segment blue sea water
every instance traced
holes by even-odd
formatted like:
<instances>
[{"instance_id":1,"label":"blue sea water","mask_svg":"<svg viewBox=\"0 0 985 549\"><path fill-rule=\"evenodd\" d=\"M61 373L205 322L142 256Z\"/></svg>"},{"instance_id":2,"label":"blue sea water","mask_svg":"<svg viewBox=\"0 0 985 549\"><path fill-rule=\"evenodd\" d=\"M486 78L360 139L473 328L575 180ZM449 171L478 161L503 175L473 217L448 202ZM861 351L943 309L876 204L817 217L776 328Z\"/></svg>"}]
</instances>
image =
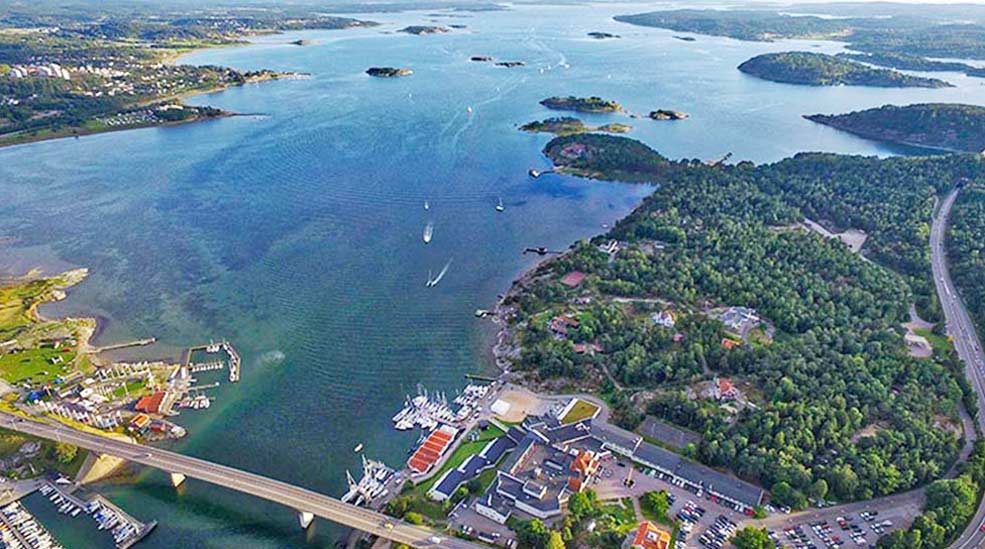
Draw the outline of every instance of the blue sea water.
<instances>
[{"instance_id":1,"label":"blue sea water","mask_svg":"<svg viewBox=\"0 0 985 549\"><path fill-rule=\"evenodd\" d=\"M244 356L243 381L221 386L212 409L179 416L191 434L174 449L337 495L344 490L344 470L359 468L353 447L362 442L368 454L399 466L414 438L393 432L389 420L417 383L450 392L464 383L463 374L488 370L483 324L471 313L491 304L534 259L519 254L526 245L560 248L596 233L630 211L652 188L550 175L534 181L525 172L549 165L539 152L549 137L518 132L517 125L554 114L537 103L550 95L597 95L617 100L636 113L667 107L692 114L686 122L660 122L619 115L585 115L586 123L629 122L634 136L671 158L716 158L733 151L733 160L774 161L807 149L881 156L903 152L805 121L800 115L927 101L985 102L984 80L946 73L956 89L808 88L759 81L734 70L740 62L759 53L797 49L832 52L841 46L828 42L751 43L699 36L696 42L680 41L669 31L628 26L610 20L613 15L643 11L640 5L592 4L576 6L519 6L504 12L367 14L381 27L340 31L308 31L261 37L251 46L196 52L180 62L311 73L310 79L267 82L190 99L248 115L181 126L114 133L0 149L0 272L88 267L91 277L44 313L100 317L99 343L154 335L162 342L118 357L176 357L183 347L220 337L232 339ZM263 548L331 546L343 531L323 521L301 533L290 510L194 481L175 492L162 472L144 471L97 488L137 517L161 523L141 547L218 547ZM53 514L43 517L70 547L112 547L109 536ZM462 24L468 27L444 35L414 36L394 32L408 24ZM413 76L376 80L363 74L370 65L408 67ZM526 67L506 68L468 61L473 54L527 62ZM425 289L426 276L452 261L440 286ZM621 38L601 41L585 36L590 31L613 32ZM434 222L434 240L425 246L421 234L427 222ZM300 37L316 44L299 47L287 43ZM500 197L507 211L493 210Z\"/></svg>"}]
</instances>

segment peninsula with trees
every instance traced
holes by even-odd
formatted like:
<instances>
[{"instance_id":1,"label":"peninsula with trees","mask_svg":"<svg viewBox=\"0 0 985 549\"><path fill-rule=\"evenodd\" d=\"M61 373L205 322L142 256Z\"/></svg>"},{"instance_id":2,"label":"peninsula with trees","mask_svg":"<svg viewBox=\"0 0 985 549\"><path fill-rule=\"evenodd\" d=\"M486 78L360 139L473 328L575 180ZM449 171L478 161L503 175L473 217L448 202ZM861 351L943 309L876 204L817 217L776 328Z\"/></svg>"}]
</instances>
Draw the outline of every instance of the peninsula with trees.
<instances>
[{"instance_id":1,"label":"peninsula with trees","mask_svg":"<svg viewBox=\"0 0 985 549\"><path fill-rule=\"evenodd\" d=\"M953 151L981 153L985 150L985 107L965 104L925 103L904 106L886 105L881 107L835 115L815 114L804 116L809 120L876 141Z\"/></svg>"},{"instance_id":2,"label":"peninsula with trees","mask_svg":"<svg viewBox=\"0 0 985 549\"><path fill-rule=\"evenodd\" d=\"M213 108L186 106L182 100L188 95L215 91L245 84L304 75L266 70L241 71L225 67L175 64L178 55L198 49L243 44L249 35L301 29L341 29L376 25L370 22L287 8L264 10L230 9L208 16L196 11L173 10L162 14L150 6L136 7L123 15L115 15L114 24L106 24L105 13L98 9L75 14L52 14L21 5L14 8L0 20L0 145L4 145L152 126L184 123L231 114Z\"/></svg>"},{"instance_id":3,"label":"peninsula with trees","mask_svg":"<svg viewBox=\"0 0 985 549\"><path fill-rule=\"evenodd\" d=\"M902 88L907 87L936 88L953 87L948 83L938 79L913 76L889 69L873 68L860 63L830 55L812 52L795 52L787 52L763 54L750 59L737 66L740 71L755 77L776 82L802 85L821 86L847 85Z\"/></svg>"},{"instance_id":4,"label":"peninsula with trees","mask_svg":"<svg viewBox=\"0 0 985 549\"><path fill-rule=\"evenodd\" d=\"M610 403L610 420L633 430L647 413L700 434L700 440L684 453L714 467L724 467L771 490L773 504L803 509L811 498L862 500L927 485L938 491L953 481L943 479L959 451L959 408L975 401L959 360L945 351L925 359L908 354L901 327L914 302L922 317L939 323L941 315L935 300L927 242L921 234L933 216L934 199L962 180L967 185L985 184L985 160L978 155L878 158L806 152L771 164L710 165L696 160L671 160L642 143L625 137L585 134L556 137L543 150L562 172L610 180L660 184L644 203L606 234L574 244L568 252L539 266L510 291L503 303L513 311L508 333L519 350L510 368L532 386L592 388ZM869 236L860 252L801 225L806 218L836 229L858 228ZM726 406L709 386L724 377L735 390Z\"/></svg>"}]
</instances>

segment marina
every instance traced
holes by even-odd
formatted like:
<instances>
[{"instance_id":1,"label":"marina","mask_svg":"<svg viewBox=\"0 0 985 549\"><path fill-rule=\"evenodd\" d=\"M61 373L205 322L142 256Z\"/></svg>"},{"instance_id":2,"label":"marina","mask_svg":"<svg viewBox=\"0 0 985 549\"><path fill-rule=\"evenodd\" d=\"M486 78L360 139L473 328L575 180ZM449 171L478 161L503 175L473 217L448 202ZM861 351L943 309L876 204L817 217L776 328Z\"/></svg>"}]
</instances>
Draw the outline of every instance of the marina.
<instances>
[{"instance_id":1,"label":"marina","mask_svg":"<svg viewBox=\"0 0 985 549\"><path fill-rule=\"evenodd\" d=\"M387 488L388 483L394 479L395 471L381 461L370 459L362 455L363 475L358 482L354 480L350 472L346 471L348 490L341 498L343 502L366 506L370 506L376 501L387 496L389 492Z\"/></svg>"},{"instance_id":2,"label":"marina","mask_svg":"<svg viewBox=\"0 0 985 549\"><path fill-rule=\"evenodd\" d=\"M3 507L0 511L0 540L8 547L14 549L64 549L62 545L56 541L46 528L35 519L20 503L15 501Z\"/></svg>"},{"instance_id":3,"label":"marina","mask_svg":"<svg viewBox=\"0 0 985 549\"><path fill-rule=\"evenodd\" d=\"M72 517L76 517L83 513L89 516L96 522L98 530L106 531L112 536L116 549L127 549L148 535L156 526L156 521L145 523L136 519L102 496L97 494L87 501L81 499L73 495L71 489L59 487L56 483L46 482L40 486L39 490L61 513Z\"/></svg>"}]
</instances>

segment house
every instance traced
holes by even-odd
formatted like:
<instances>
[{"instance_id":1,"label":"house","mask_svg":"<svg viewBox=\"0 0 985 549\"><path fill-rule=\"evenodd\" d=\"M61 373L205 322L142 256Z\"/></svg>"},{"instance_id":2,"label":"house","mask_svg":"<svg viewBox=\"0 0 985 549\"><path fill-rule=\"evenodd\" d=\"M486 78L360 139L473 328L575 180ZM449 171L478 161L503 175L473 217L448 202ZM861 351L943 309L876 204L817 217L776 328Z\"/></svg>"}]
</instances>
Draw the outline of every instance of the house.
<instances>
[{"instance_id":1,"label":"house","mask_svg":"<svg viewBox=\"0 0 985 549\"><path fill-rule=\"evenodd\" d=\"M599 353L603 352L604 348L600 344L596 343L591 343L587 344L583 343L573 344L573 349L576 354L592 354Z\"/></svg>"},{"instance_id":2,"label":"house","mask_svg":"<svg viewBox=\"0 0 985 549\"><path fill-rule=\"evenodd\" d=\"M741 342L728 338L723 338L721 342L722 347L727 350L731 350L737 347L741 346Z\"/></svg>"},{"instance_id":3,"label":"house","mask_svg":"<svg viewBox=\"0 0 985 549\"><path fill-rule=\"evenodd\" d=\"M631 543L628 544L631 549L669 549L671 538L671 533L649 521L642 521L634 532L630 532Z\"/></svg>"},{"instance_id":4,"label":"house","mask_svg":"<svg viewBox=\"0 0 985 549\"><path fill-rule=\"evenodd\" d=\"M569 328L577 329L581 324L578 320L567 315L559 315L553 317L550 322L549 327L550 330L557 338L562 339L567 337Z\"/></svg>"},{"instance_id":5,"label":"house","mask_svg":"<svg viewBox=\"0 0 985 549\"><path fill-rule=\"evenodd\" d=\"M684 341L685 337L682 333L675 333L672 337L672 341L675 343L680 343Z\"/></svg>"},{"instance_id":6,"label":"house","mask_svg":"<svg viewBox=\"0 0 985 549\"><path fill-rule=\"evenodd\" d=\"M585 277L585 273L578 271L573 271L566 274L561 278L560 282L564 285L572 288L576 287L581 284Z\"/></svg>"},{"instance_id":7,"label":"house","mask_svg":"<svg viewBox=\"0 0 985 549\"><path fill-rule=\"evenodd\" d=\"M599 454L590 450L578 450L576 455L570 466L570 472L568 480L568 489L572 492L582 492L590 481L598 472L601 459Z\"/></svg>"},{"instance_id":8,"label":"house","mask_svg":"<svg viewBox=\"0 0 985 549\"><path fill-rule=\"evenodd\" d=\"M748 324L758 324L761 320L755 310L745 307L730 307L723 312L718 316L719 320L729 329L735 331L742 331L743 327Z\"/></svg>"},{"instance_id":9,"label":"house","mask_svg":"<svg viewBox=\"0 0 985 549\"><path fill-rule=\"evenodd\" d=\"M732 382L729 378L716 378L713 387L713 393L716 399L720 401L732 401L736 400L738 393Z\"/></svg>"},{"instance_id":10,"label":"house","mask_svg":"<svg viewBox=\"0 0 985 549\"><path fill-rule=\"evenodd\" d=\"M651 320L658 326L666 328L672 328L675 324L675 319L673 314L670 310L665 310L651 315Z\"/></svg>"}]
</instances>

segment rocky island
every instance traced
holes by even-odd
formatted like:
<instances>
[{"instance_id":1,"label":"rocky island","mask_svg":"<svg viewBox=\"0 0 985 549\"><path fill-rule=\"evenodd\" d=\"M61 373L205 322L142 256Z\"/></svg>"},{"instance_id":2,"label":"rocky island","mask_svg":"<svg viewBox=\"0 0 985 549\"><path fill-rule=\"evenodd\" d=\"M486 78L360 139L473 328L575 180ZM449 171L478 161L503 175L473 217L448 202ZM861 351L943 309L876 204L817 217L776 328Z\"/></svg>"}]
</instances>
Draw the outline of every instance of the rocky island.
<instances>
[{"instance_id":1,"label":"rocky island","mask_svg":"<svg viewBox=\"0 0 985 549\"><path fill-rule=\"evenodd\" d=\"M421 35L440 34L450 32L450 29L442 26L433 26L413 25L402 28L398 32L421 36Z\"/></svg>"},{"instance_id":2,"label":"rocky island","mask_svg":"<svg viewBox=\"0 0 985 549\"><path fill-rule=\"evenodd\" d=\"M477 62L491 62L495 59L494 58L490 56L472 56L471 58L470 56L470 61Z\"/></svg>"},{"instance_id":3,"label":"rocky island","mask_svg":"<svg viewBox=\"0 0 985 549\"><path fill-rule=\"evenodd\" d=\"M618 112L622 110L622 106L618 103L614 101L608 100L595 96L584 98L569 96L565 97L555 96L540 101L540 104L552 110L564 110L580 112L603 113Z\"/></svg>"},{"instance_id":4,"label":"rocky island","mask_svg":"<svg viewBox=\"0 0 985 549\"><path fill-rule=\"evenodd\" d=\"M526 63L522 61L502 61L494 63L497 66L509 68L517 67L521 67L526 65Z\"/></svg>"},{"instance_id":5,"label":"rocky island","mask_svg":"<svg viewBox=\"0 0 985 549\"><path fill-rule=\"evenodd\" d=\"M583 134L559 136L553 139L544 146L543 152L554 164L556 171L588 178L634 182L656 181L675 167L675 164L643 143L626 137L587 133Z\"/></svg>"},{"instance_id":6,"label":"rocky island","mask_svg":"<svg viewBox=\"0 0 985 549\"><path fill-rule=\"evenodd\" d=\"M681 111L658 109L649 113L649 118L656 120L683 120L689 118L689 114Z\"/></svg>"},{"instance_id":7,"label":"rocky island","mask_svg":"<svg viewBox=\"0 0 985 549\"><path fill-rule=\"evenodd\" d=\"M366 72L369 76L385 78L401 77L413 74L412 70L404 68L384 67L372 67L366 70Z\"/></svg>"},{"instance_id":8,"label":"rocky island","mask_svg":"<svg viewBox=\"0 0 985 549\"><path fill-rule=\"evenodd\" d=\"M760 55L741 63L738 68L742 72L766 80L783 83L818 86L853 85L862 86L902 88L907 87L934 88L952 87L952 85L939 79L912 76L888 69L874 68L849 60L830 55L811 52L783 52Z\"/></svg>"},{"instance_id":9,"label":"rocky island","mask_svg":"<svg viewBox=\"0 0 985 549\"><path fill-rule=\"evenodd\" d=\"M618 133L628 133L633 128L629 125L617 123L603 125L598 127L587 126L579 119L571 117L560 117L556 118L549 118L542 121L536 121L528 123L519 128L523 131L537 133L552 133L558 135L566 135L593 132Z\"/></svg>"},{"instance_id":10,"label":"rocky island","mask_svg":"<svg viewBox=\"0 0 985 549\"><path fill-rule=\"evenodd\" d=\"M604 32L600 32L596 31L587 33L589 37L601 40L603 39L607 39L620 38L620 36L615 34Z\"/></svg>"},{"instance_id":11,"label":"rocky island","mask_svg":"<svg viewBox=\"0 0 985 549\"><path fill-rule=\"evenodd\" d=\"M885 105L881 107L837 115L805 115L806 119L869 139L885 142L954 151L979 153L985 151L985 107L963 104L927 103L904 106Z\"/></svg>"}]
</instances>

